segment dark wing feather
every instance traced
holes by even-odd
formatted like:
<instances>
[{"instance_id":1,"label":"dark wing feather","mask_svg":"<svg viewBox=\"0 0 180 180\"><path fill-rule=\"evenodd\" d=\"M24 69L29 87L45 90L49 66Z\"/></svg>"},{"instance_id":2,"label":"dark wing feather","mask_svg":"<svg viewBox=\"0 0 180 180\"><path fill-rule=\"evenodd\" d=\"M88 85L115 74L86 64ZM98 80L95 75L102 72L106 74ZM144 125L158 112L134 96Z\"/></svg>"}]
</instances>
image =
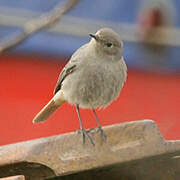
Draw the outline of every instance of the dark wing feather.
<instances>
[{"instance_id":1,"label":"dark wing feather","mask_svg":"<svg viewBox=\"0 0 180 180\"><path fill-rule=\"evenodd\" d=\"M84 53L83 53L86 48L88 44L86 44L84 45L77 50L72 56L69 61L64 68L60 74L55 88L54 93L55 94L61 89L62 83L67 76L76 70L79 63L83 60L84 60ZM83 55L83 59L82 57Z\"/></svg>"},{"instance_id":2,"label":"dark wing feather","mask_svg":"<svg viewBox=\"0 0 180 180\"><path fill-rule=\"evenodd\" d=\"M54 96L61 88L62 83L67 76L73 72L74 72L74 71L76 67L75 63L74 65L69 63L68 63L61 72L58 79L56 86L54 90Z\"/></svg>"}]
</instances>

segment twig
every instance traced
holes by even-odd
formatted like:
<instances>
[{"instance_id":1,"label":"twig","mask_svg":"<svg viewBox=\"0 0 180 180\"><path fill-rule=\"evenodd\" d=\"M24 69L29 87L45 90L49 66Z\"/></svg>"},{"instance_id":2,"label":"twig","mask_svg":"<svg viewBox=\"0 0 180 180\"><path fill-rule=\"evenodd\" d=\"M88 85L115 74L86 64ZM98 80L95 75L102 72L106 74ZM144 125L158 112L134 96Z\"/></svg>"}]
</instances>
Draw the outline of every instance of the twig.
<instances>
[{"instance_id":1,"label":"twig","mask_svg":"<svg viewBox=\"0 0 180 180\"><path fill-rule=\"evenodd\" d=\"M0 43L0 53L1 53L21 43L25 40L31 35L40 30L51 26L61 18L62 16L63 15L73 8L79 1L80 0L70 0L68 1L62 5L61 4L61 3L55 7L52 11L49 12L44 14L38 18L34 19L29 22L28 22L22 27L22 31L20 33L16 34L12 34L11 38L10 36L9 36L1 42Z\"/></svg>"}]
</instances>

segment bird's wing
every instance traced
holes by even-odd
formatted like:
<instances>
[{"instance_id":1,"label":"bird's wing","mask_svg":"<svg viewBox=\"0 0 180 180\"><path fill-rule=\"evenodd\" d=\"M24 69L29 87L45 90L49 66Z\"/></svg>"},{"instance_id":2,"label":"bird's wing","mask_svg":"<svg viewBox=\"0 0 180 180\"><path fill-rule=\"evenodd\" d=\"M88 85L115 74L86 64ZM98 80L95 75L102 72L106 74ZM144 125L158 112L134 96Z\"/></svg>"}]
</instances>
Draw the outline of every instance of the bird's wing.
<instances>
[{"instance_id":1,"label":"bird's wing","mask_svg":"<svg viewBox=\"0 0 180 180\"><path fill-rule=\"evenodd\" d=\"M69 62L67 65L66 63L66 65L63 69L60 74L54 90L54 96L61 88L62 83L66 77L70 74L75 71L76 67L76 64L74 63Z\"/></svg>"},{"instance_id":2,"label":"bird's wing","mask_svg":"<svg viewBox=\"0 0 180 180\"><path fill-rule=\"evenodd\" d=\"M56 85L54 90L54 94L56 94L61 88L62 83L67 76L72 73L76 70L78 65L79 65L82 60L84 60L84 55L82 54L85 54L83 52L85 48L86 48L88 44L86 44L82 46L71 56L71 58L64 68L63 69L60 74ZM82 57L83 55L83 58Z\"/></svg>"}]
</instances>

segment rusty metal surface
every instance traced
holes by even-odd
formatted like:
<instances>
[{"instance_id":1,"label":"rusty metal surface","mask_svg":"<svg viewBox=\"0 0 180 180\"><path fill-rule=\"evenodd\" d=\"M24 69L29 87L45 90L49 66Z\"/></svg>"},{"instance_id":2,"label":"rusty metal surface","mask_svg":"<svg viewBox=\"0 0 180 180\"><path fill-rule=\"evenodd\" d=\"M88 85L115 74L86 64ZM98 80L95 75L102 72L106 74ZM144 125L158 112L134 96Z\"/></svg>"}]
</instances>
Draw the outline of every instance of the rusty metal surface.
<instances>
[{"instance_id":1,"label":"rusty metal surface","mask_svg":"<svg viewBox=\"0 0 180 180\"><path fill-rule=\"evenodd\" d=\"M16 175L18 176L13 176L5 178L0 178L0 180L25 180L25 177L22 175Z\"/></svg>"},{"instance_id":2,"label":"rusty metal surface","mask_svg":"<svg viewBox=\"0 0 180 180\"><path fill-rule=\"evenodd\" d=\"M171 153L173 154L165 154L137 160L133 161L126 162L109 166L102 168L93 169L88 171L84 171L64 176L55 178L52 180L90 180L94 179L103 180L110 180L108 179L115 180L179 180L180 178L180 155L177 159L176 153Z\"/></svg>"},{"instance_id":3,"label":"rusty metal surface","mask_svg":"<svg viewBox=\"0 0 180 180\"><path fill-rule=\"evenodd\" d=\"M38 139L29 141L0 147L0 177L2 177L19 174L24 174L27 180L38 180L57 175L65 175L85 171L72 176L78 176L89 172L86 170L91 170L91 174L92 176L94 171L96 176L102 173L108 176L107 173L112 173L124 176L131 176L136 178L144 174L144 178L151 179L149 176L147 177L148 172L153 172L159 168L165 169L164 173L169 173L167 162L174 164L175 172L179 170L180 173L180 141L165 141L161 135L155 123L150 120L132 122L124 123L103 127L108 137L106 144L101 141L100 133L92 131L91 134L96 144L94 148L87 140L85 145L82 144L82 138L80 133L70 133L62 135ZM66 178L66 176L60 178Z\"/></svg>"}]
</instances>

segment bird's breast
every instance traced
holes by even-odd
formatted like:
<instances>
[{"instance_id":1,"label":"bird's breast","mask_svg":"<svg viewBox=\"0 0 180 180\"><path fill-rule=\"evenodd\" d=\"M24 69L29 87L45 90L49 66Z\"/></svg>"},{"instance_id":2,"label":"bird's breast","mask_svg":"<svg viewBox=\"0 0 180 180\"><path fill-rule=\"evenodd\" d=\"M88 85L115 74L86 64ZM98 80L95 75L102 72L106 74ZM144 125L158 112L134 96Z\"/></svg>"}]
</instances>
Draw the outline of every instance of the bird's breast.
<instances>
[{"instance_id":1,"label":"bird's breast","mask_svg":"<svg viewBox=\"0 0 180 180\"><path fill-rule=\"evenodd\" d=\"M104 107L110 104L113 100L117 98L123 86L124 82L126 78L126 73L123 67L123 63L110 63L112 64L104 63L91 63L93 64L88 64L82 68L79 68L78 72L74 73L71 78L71 83L69 79L69 82L68 92L66 96L66 92L65 95L70 103L75 104L79 104L81 108L82 107L87 108Z\"/></svg>"}]
</instances>

